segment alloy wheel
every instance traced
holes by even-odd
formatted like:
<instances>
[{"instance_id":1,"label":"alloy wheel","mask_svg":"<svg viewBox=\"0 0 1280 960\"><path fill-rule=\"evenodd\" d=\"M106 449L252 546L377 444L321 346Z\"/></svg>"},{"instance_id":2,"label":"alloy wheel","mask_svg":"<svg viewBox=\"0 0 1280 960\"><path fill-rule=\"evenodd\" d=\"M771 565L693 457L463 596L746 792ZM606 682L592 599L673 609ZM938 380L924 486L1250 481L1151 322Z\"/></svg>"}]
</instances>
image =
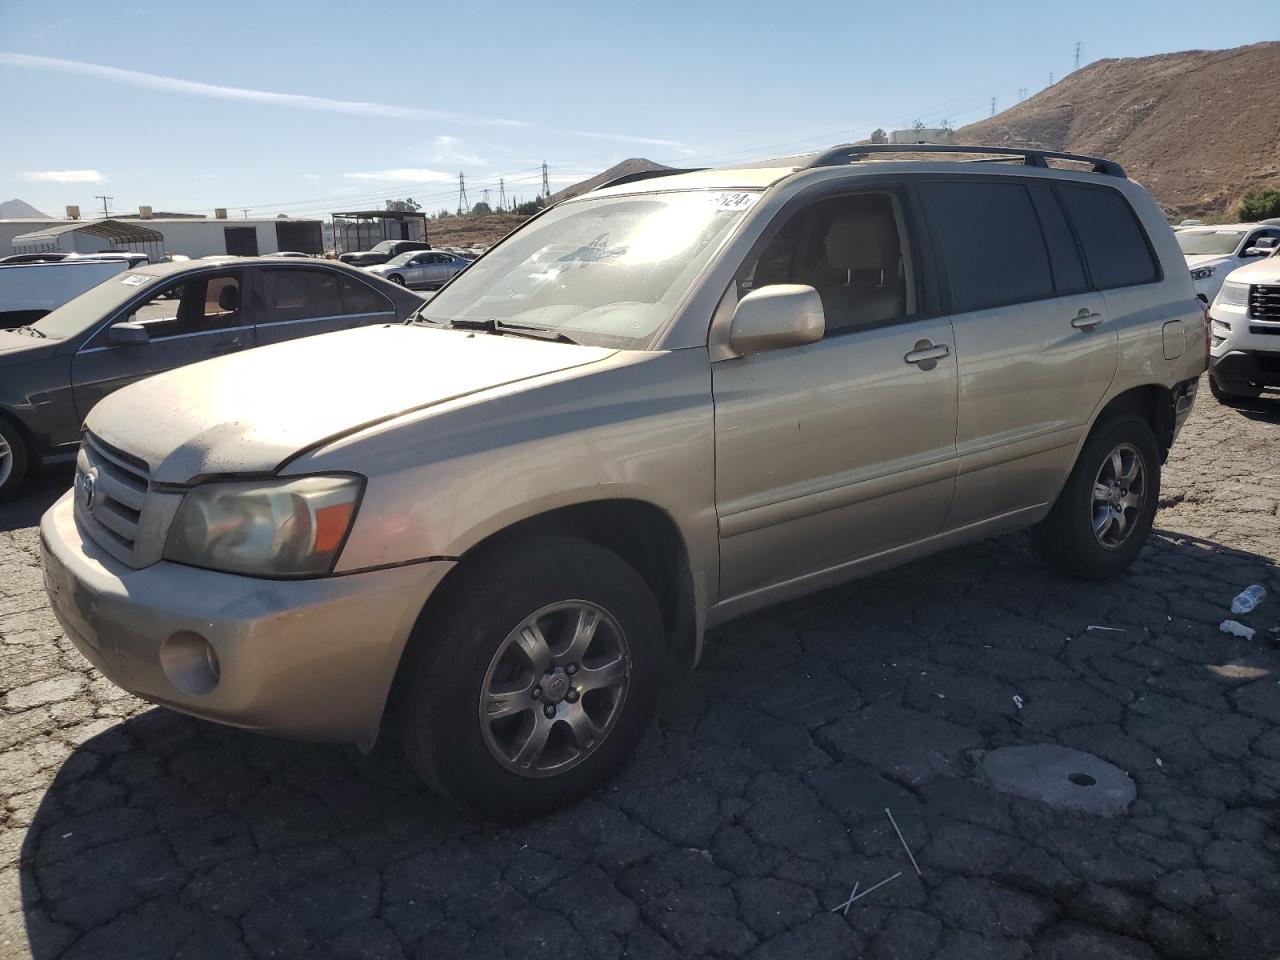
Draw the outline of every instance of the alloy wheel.
<instances>
[{"instance_id":1,"label":"alloy wheel","mask_svg":"<svg viewBox=\"0 0 1280 960\"><path fill-rule=\"evenodd\" d=\"M480 692L479 717L485 741L492 756L505 768L521 776L538 778L559 775L580 764L603 743L622 711L630 680L631 662L627 638L615 619L603 608L588 601L574 600L549 605L531 614L506 636L491 660Z\"/></svg>"},{"instance_id":2,"label":"alloy wheel","mask_svg":"<svg viewBox=\"0 0 1280 960\"><path fill-rule=\"evenodd\" d=\"M1117 549L1127 541L1136 527L1144 505L1146 496L1146 469L1142 455L1135 446L1129 443L1121 443L1114 448L1101 464L1093 486L1092 505L1092 525L1095 538L1105 549Z\"/></svg>"},{"instance_id":3,"label":"alloy wheel","mask_svg":"<svg viewBox=\"0 0 1280 960\"><path fill-rule=\"evenodd\" d=\"M14 465L14 453L9 443L4 436L0 433L0 486L3 486L12 473Z\"/></svg>"}]
</instances>

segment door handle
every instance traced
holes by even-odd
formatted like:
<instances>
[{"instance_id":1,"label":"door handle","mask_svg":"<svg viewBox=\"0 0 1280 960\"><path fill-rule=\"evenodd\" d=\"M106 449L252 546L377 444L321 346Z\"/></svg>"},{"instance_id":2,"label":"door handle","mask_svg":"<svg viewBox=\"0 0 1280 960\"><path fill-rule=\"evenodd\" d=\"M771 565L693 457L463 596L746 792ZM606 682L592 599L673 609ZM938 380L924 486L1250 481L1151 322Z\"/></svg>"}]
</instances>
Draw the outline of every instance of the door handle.
<instances>
[{"instance_id":1,"label":"door handle","mask_svg":"<svg viewBox=\"0 0 1280 960\"><path fill-rule=\"evenodd\" d=\"M1071 324L1074 328L1084 330L1090 330L1100 324L1104 318L1101 314L1091 311L1087 308L1081 308L1077 315L1071 320Z\"/></svg>"},{"instance_id":2,"label":"door handle","mask_svg":"<svg viewBox=\"0 0 1280 960\"><path fill-rule=\"evenodd\" d=\"M948 357L950 353L949 347L944 344L934 345L930 340L922 340L917 342L913 350L907 353L904 357L905 362L918 365L923 369L933 369L937 360Z\"/></svg>"}]
</instances>

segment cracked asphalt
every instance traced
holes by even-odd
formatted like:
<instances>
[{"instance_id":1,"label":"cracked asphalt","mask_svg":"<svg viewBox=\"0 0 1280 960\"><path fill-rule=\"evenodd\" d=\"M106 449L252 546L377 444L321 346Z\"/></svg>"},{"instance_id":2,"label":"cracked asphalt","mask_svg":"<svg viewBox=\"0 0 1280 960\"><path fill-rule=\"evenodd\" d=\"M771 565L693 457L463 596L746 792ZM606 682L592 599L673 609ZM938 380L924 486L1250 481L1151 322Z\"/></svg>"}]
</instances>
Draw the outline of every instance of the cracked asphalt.
<instances>
[{"instance_id":1,"label":"cracked asphalt","mask_svg":"<svg viewBox=\"0 0 1280 960\"><path fill-rule=\"evenodd\" d=\"M1021 534L975 545L764 612L714 631L699 671L673 675L654 730L622 776L587 802L525 827L504 830L462 819L421 788L386 740L373 752L272 740L203 723L140 702L100 678L62 636L41 590L36 519L70 481L66 472L49 475L0 511L0 955L5 958L490 957L1012 958L1272 958L1280 956L1280 578L1273 563L1280 552L1280 405L1239 412L1215 404L1205 390L1167 465L1156 533L1129 573L1115 582L1083 585L1054 578ZM1053 744L1091 752L1125 770L1138 787L1136 801L1115 818L1068 812L994 790L980 775L981 757L999 746ZM1246 622L1259 631L1250 642L1218 632L1232 597L1251 582L1267 585L1270 597ZM921 869L917 875L884 810L889 807ZM841 910L856 883L865 896Z\"/></svg>"}]
</instances>

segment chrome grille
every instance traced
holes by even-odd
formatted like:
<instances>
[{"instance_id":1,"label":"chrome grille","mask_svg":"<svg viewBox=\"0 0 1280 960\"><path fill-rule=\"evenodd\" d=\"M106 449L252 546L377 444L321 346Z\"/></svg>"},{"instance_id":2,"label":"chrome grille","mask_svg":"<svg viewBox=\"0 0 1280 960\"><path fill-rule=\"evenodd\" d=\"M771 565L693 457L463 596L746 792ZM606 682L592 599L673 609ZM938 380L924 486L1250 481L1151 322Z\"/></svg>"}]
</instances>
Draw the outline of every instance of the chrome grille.
<instances>
[{"instance_id":1,"label":"chrome grille","mask_svg":"<svg viewBox=\"0 0 1280 960\"><path fill-rule=\"evenodd\" d=\"M135 546L150 483L149 469L146 463L105 442L90 431L85 431L77 463L75 490L75 514L87 533L111 555L128 564L135 566Z\"/></svg>"},{"instance_id":2,"label":"chrome grille","mask_svg":"<svg viewBox=\"0 0 1280 960\"><path fill-rule=\"evenodd\" d=\"M1280 322L1280 285L1255 284L1250 287L1249 304L1249 316L1254 319L1262 321Z\"/></svg>"}]
</instances>

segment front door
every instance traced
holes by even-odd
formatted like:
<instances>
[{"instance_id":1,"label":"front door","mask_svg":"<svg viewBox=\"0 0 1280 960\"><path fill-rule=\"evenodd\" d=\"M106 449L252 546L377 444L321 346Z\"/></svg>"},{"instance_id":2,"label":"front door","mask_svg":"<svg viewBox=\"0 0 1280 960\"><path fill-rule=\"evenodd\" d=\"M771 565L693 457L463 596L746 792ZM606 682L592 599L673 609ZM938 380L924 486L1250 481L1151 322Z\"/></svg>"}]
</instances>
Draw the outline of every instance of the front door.
<instances>
[{"instance_id":1,"label":"front door","mask_svg":"<svg viewBox=\"0 0 1280 960\"><path fill-rule=\"evenodd\" d=\"M739 274L738 295L776 283L811 284L823 298L827 329L819 343L715 361L712 367L715 408L716 494L721 546L721 601L827 570L934 535L943 525L955 484L955 437L957 418L957 366L951 322L946 317L926 316L919 302L911 242L897 191L885 189L819 200L788 213L757 259Z\"/></svg>"},{"instance_id":2,"label":"front door","mask_svg":"<svg viewBox=\"0 0 1280 960\"><path fill-rule=\"evenodd\" d=\"M113 322L130 320L142 325L150 333L148 342L124 345L110 343L109 326L98 331L73 358L71 367L73 393L78 417L82 422L97 401L123 386L156 373L254 346L253 329L245 318L241 300L241 271L201 274L166 285L125 315L113 318Z\"/></svg>"}]
</instances>

